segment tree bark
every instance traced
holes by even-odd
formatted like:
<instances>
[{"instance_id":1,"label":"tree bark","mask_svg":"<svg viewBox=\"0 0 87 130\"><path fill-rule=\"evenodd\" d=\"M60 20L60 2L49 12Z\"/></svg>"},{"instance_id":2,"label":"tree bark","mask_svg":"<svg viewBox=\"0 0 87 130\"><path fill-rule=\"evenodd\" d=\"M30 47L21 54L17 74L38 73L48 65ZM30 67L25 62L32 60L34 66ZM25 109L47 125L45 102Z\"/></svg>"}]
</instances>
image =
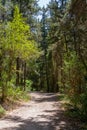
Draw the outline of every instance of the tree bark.
<instances>
[{"instance_id":1,"label":"tree bark","mask_svg":"<svg viewBox=\"0 0 87 130\"><path fill-rule=\"evenodd\" d=\"M19 57L17 57L16 62L16 86L20 85L19 84L19 77L20 79L19 71L20 67L19 62Z\"/></svg>"},{"instance_id":2,"label":"tree bark","mask_svg":"<svg viewBox=\"0 0 87 130\"><path fill-rule=\"evenodd\" d=\"M24 64L24 92L26 89L26 61Z\"/></svg>"}]
</instances>

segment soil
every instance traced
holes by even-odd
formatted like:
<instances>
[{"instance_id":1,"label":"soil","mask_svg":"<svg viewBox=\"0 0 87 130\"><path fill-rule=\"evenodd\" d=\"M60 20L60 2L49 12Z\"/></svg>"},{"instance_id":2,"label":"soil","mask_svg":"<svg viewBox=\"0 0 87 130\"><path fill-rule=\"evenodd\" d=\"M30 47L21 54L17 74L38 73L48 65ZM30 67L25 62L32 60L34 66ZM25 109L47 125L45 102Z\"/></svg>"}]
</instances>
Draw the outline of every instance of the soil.
<instances>
[{"instance_id":1,"label":"soil","mask_svg":"<svg viewBox=\"0 0 87 130\"><path fill-rule=\"evenodd\" d=\"M33 92L28 94L31 95L31 101L27 102L28 103L23 103L20 107L8 113L4 118L0 119L0 130L79 130L79 128L77 127L75 122L70 119L67 118L64 114L64 109L62 107L62 103L58 98L58 94L51 93L47 93Z\"/></svg>"}]
</instances>

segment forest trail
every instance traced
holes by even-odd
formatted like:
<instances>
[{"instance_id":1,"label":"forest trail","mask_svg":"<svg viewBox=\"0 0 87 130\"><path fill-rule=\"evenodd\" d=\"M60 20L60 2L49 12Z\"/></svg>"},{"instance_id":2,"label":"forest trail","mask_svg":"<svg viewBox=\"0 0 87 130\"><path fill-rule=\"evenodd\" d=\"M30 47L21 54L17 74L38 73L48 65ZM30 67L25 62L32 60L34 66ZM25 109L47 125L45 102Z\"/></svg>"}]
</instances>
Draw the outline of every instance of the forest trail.
<instances>
[{"instance_id":1,"label":"forest trail","mask_svg":"<svg viewBox=\"0 0 87 130\"><path fill-rule=\"evenodd\" d=\"M63 109L61 107L61 101L58 100L58 98L57 94L49 93L43 93L35 92L30 94L32 99L28 102L24 104L19 108L10 112L7 116L2 119L0 119L0 130L77 130L79 129L75 128L74 129L75 125L70 123L70 121L65 118Z\"/></svg>"}]
</instances>

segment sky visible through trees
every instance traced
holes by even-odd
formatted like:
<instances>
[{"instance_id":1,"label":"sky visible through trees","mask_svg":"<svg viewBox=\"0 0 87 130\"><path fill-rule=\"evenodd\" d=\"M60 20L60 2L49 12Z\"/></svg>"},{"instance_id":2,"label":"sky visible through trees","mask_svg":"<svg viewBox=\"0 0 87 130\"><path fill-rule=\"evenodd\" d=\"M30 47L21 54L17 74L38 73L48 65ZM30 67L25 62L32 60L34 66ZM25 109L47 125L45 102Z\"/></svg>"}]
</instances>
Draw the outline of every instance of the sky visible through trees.
<instances>
[{"instance_id":1,"label":"sky visible through trees","mask_svg":"<svg viewBox=\"0 0 87 130\"><path fill-rule=\"evenodd\" d=\"M45 6L45 8L50 1L51 0L39 0L38 5L39 3L40 8L41 7Z\"/></svg>"}]
</instances>

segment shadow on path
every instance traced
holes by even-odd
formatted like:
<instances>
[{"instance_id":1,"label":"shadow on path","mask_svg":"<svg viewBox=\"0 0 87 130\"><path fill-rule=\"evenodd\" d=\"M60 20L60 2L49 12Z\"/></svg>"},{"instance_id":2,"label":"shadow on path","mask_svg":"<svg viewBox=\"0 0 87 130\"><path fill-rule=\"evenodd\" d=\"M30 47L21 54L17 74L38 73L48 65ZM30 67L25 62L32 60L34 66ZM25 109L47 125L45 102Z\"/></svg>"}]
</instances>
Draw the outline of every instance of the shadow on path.
<instances>
[{"instance_id":1,"label":"shadow on path","mask_svg":"<svg viewBox=\"0 0 87 130\"><path fill-rule=\"evenodd\" d=\"M23 119L22 117L16 116L7 116L5 119L5 120L16 123L19 123L19 125L17 126L1 129L4 130L79 130L79 128L76 128L75 124L73 123L71 123L71 121L67 119L66 118L64 115L64 111L62 110L60 106L61 106L59 100L58 102L58 98L57 95L53 94L41 93L36 93L38 94L38 98L36 98L33 96L31 97L34 97L34 100L37 105L38 103L38 107L35 109L39 109L39 103L43 103L42 104L46 102L48 103L48 105L46 109L43 109L43 112L38 112L36 117L34 117L32 116L27 119ZM49 103L51 103L52 107L56 107L56 109L50 109ZM49 105L49 109L48 107ZM31 108L32 110L32 107Z\"/></svg>"}]
</instances>

